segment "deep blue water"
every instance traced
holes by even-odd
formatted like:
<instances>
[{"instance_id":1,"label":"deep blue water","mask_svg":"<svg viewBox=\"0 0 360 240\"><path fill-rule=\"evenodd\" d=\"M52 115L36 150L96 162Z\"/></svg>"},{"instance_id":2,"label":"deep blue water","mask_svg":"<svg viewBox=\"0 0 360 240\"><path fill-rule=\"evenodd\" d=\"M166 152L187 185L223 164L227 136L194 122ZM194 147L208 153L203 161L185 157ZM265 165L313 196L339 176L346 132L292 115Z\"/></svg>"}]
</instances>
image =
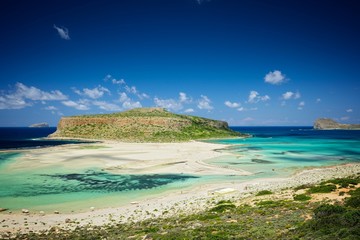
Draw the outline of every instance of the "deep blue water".
<instances>
[{"instance_id":1,"label":"deep blue water","mask_svg":"<svg viewBox=\"0 0 360 240\"><path fill-rule=\"evenodd\" d=\"M230 127L234 130L239 132L251 134L255 137L260 138L270 138L291 137L305 139L343 139L356 140L360 140L360 130L315 130L310 126L299 127L299 126L290 127L286 126L287 127Z\"/></svg>"},{"instance_id":2,"label":"deep blue water","mask_svg":"<svg viewBox=\"0 0 360 240\"><path fill-rule=\"evenodd\" d=\"M78 143L82 143L85 141L63 140L58 140L45 139L43 138L56 131L56 127L42 128L17 127L0 127L0 149L11 149L28 148L32 148L53 146L67 144Z\"/></svg>"}]
</instances>

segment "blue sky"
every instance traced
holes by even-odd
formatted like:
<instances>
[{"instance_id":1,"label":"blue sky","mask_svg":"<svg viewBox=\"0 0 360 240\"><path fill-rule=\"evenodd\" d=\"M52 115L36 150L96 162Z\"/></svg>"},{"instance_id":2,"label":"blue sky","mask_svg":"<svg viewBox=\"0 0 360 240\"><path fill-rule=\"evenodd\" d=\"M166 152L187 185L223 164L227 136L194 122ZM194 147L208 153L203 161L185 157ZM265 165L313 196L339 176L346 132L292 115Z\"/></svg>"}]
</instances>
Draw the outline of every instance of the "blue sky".
<instances>
[{"instance_id":1,"label":"blue sky","mask_svg":"<svg viewBox=\"0 0 360 240\"><path fill-rule=\"evenodd\" d=\"M311 125L317 117L329 117L345 123L360 123L360 85L359 80L360 58L360 4L353 0L325 1L296 0L292 1L268 0L152 0L33 1L5 0L0 2L0 126L27 126L33 123L47 122L54 127L62 116L122 111L136 107L164 107L173 112L189 114L228 121L232 126Z\"/></svg>"}]
</instances>

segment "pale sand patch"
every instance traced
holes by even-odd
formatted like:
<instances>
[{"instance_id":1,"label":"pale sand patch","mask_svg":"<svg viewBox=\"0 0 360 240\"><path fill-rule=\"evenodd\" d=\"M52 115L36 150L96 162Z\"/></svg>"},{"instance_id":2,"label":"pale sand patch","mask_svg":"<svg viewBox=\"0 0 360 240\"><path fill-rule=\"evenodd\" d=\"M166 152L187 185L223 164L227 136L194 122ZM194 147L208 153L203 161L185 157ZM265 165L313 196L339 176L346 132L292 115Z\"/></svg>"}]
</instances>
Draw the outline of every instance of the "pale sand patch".
<instances>
[{"instance_id":1,"label":"pale sand patch","mask_svg":"<svg viewBox=\"0 0 360 240\"><path fill-rule=\"evenodd\" d=\"M117 207L101 209L91 209L87 212L81 213L63 214L60 209L60 214L44 214L30 212L29 214L4 212L0 214L1 223L0 233L9 232L14 233L18 231L22 232L46 230L53 226L71 229L77 226L90 224L95 225L101 225L116 222L125 222L138 221L150 218L194 213L208 208L213 203L222 199L238 199L246 197L258 191L265 189L275 191L304 184L316 183L326 179L360 174L360 164L349 164L340 166L307 170L299 173L289 178L278 178L258 179L246 182L223 182L199 185L183 190L173 190L158 196L144 199ZM228 153L222 153L213 150L225 147L220 145L198 142L165 144L151 143L95 143L107 148L89 149L82 149L80 145L60 146L52 148L32 150L12 167L26 167L36 159L36 166L41 168L42 165L53 164L70 164L75 168L81 168L90 164L118 173L182 173L203 175L219 174L223 175L232 174L242 175L250 173L239 170L222 168L204 163L203 161L215 157L222 156ZM231 189L231 191L225 191L215 194L220 189Z\"/></svg>"},{"instance_id":2,"label":"pale sand patch","mask_svg":"<svg viewBox=\"0 0 360 240\"><path fill-rule=\"evenodd\" d=\"M351 188L339 188L339 185L337 185L337 189L335 191L328 193L323 193L311 194L311 202L325 201L326 200L332 202L338 202L343 200L347 197L349 197L349 195L347 193L350 191L360 187L360 184L357 184L353 189ZM346 194L340 195L340 192L342 192Z\"/></svg>"},{"instance_id":3,"label":"pale sand patch","mask_svg":"<svg viewBox=\"0 0 360 240\"><path fill-rule=\"evenodd\" d=\"M48 148L30 150L15 163L10 166L10 169L42 168L51 165L67 165L71 164L71 168L76 169L80 169L89 166L94 167L98 167L107 171L120 174L146 174L178 173L202 175L249 175L249 172L237 169L223 168L205 163L204 160L226 155L230 154L213 150L224 148L224 145L213 144L201 142L171 143L124 143L107 141L102 143L86 144L86 146L99 146L99 148L91 149L84 148L80 145L65 145Z\"/></svg>"}]
</instances>

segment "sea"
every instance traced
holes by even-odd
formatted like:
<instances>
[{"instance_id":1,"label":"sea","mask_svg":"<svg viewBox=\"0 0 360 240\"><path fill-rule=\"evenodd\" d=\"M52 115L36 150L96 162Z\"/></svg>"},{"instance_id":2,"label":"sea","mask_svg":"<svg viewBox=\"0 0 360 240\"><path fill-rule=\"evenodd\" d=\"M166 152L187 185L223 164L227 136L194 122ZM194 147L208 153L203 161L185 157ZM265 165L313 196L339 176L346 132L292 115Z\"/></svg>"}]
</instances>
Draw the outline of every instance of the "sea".
<instances>
[{"instance_id":1,"label":"sea","mask_svg":"<svg viewBox=\"0 0 360 240\"><path fill-rule=\"evenodd\" d=\"M137 175L119 175L95 168L73 169L70 162L68 166L51 165L51 158L47 167L38 167L36 158L27 160L34 161L34 168L21 166L23 160L32 149L45 148L60 145L75 144L84 144L84 141L52 140L43 138L54 132L57 128L0 128L0 207L15 211L25 208L37 211L52 211L60 209L64 212L88 210L92 206L99 207L112 207L153 196L164 194L169 194L173 191L207 183L223 181L236 181L243 182L257 178L280 177L287 177L296 172L309 168L337 165L360 161L360 131L342 130L315 130L311 127L232 127L233 130L250 134L250 138L239 138L211 140L205 141L227 145L225 149L217 150L227 152L232 154L207 160L205 162L221 167L246 170L254 174L250 176L237 176L233 175L219 176L205 176L187 175L178 173Z\"/></svg>"}]
</instances>

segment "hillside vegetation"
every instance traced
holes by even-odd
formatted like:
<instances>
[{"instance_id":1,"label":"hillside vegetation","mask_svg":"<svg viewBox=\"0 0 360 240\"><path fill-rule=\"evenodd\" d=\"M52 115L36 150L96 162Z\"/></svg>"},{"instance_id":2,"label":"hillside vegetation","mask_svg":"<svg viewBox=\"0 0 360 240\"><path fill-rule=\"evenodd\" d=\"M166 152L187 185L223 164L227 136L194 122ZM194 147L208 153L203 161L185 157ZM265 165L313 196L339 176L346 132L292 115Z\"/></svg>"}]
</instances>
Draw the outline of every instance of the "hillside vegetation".
<instances>
[{"instance_id":1,"label":"hillside vegetation","mask_svg":"<svg viewBox=\"0 0 360 240\"><path fill-rule=\"evenodd\" d=\"M65 117L61 118L56 132L49 137L59 137L80 138L117 140L129 142L179 142L200 139L238 137L242 134L231 130L226 122L214 120L193 116L176 114L169 112L162 108L139 108L127 111L110 114L84 115L79 116Z\"/></svg>"}]
</instances>

